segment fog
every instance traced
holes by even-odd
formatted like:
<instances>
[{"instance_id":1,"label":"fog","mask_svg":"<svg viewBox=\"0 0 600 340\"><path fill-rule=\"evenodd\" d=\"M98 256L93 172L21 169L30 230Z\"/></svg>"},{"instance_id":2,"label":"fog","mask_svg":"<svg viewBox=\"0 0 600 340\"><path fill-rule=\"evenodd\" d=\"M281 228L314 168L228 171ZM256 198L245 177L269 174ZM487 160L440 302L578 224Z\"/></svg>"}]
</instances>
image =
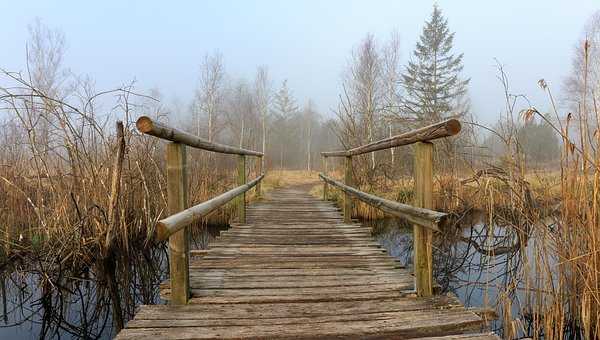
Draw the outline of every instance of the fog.
<instances>
[{"instance_id":1,"label":"fog","mask_svg":"<svg viewBox=\"0 0 600 340\"><path fill-rule=\"evenodd\" d=\"M93 3L74 1L2 1L0 20L0 63L4 69L14 71L25 70L28 25L38 18L48 27L62 31L67 41L64 64L77 74L86 74L95 80L98 90L111 89L136 80L136 88L143 92L153 88L160 89L166 102L189 102L199 82L200 65L204 55L218 50L223 56L225 69L232 77L253 79L257 66L266 64L276 89L285 78L299 103L304 105L310 97L322 114L333 117L341 91L341 76L349 61L351 50L370 32L379 41L385 41L394 30L399 34L402 66L409 59L424 23L431 13L433 1L406 2L394 1L255 1L211 1L195 2L123 1L110 0ZM570 69L574 46L582 35L584 22L599 6L598 1L524 1L509 0L492 2L472 1L438 1L451 30L455 33L454 51L464 54L464 75L471 78L469 94L473 114L486 125L495 122L504 105L501 85L497 80L496 59L505 66L513 92L526 94L541 111L547 108L546 96L536 83L543 78L557 93Z\"/></svg>"}]
</instances>

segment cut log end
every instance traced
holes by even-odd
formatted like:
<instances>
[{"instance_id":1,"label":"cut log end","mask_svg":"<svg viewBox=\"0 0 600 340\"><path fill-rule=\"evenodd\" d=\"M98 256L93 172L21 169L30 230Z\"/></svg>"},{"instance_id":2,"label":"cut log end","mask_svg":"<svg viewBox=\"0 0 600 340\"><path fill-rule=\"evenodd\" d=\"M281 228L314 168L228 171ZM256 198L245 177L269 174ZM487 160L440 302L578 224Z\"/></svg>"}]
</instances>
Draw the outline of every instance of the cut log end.
<instances>
[{"instance_id":1,"label":"cut log end","mask_svg":"<svg viewBox=\"0 0 600 340\"><path fill-rule=\"evenodd\" d=\"M461 123L456 119L449 119L446 124L446 128L448 132L450 135L454 135L458 134L461 130Z\"/></svg>"},{"instance_id":2,"label":"cut log end","mask_svg":"<svg viewBox=\"0 0 600 340\"><path fill-rule=\"evenodd\" d=\"M158 222L156 226L156 232L155 230L156 240L159 241L164 241L168 239L169 237L169 231L167 227L164 223L160 222Z\"/></svg>"},{"instance_id":3,"label":"cut log end","mask_svg":"<svg viewBox=\"0 0 600 340\"><path fill-rule=\"evenodd\" d=\"M147 133L153 130L153 124L152 119L146 116L141 116L136 122L136 126L139 131L143 133Z\"/></svg>"}]
</instances>

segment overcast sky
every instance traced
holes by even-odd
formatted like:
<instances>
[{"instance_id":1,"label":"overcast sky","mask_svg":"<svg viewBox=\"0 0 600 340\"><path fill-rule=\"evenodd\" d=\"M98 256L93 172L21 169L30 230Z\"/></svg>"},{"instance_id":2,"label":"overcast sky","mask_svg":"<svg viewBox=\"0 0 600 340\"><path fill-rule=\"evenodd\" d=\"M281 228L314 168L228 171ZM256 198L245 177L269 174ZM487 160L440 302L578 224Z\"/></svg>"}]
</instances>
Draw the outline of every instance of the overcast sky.
<instances>
[{"instance_id":1,"label":"overcast sky","mask_svg":"<svg viewBox=\"0 0 600 340\"><path fill-rule=\"evenodd\" d=\"M62 29L67 41L65 65L78 74L88 74L97 81L98 90L111 89L136 79L138 91L159 88L167 99L189 100L197 84L199 65L203 54L217 50L223 54L227 71L231 76L251 79L258 65L267 65L277 87L286 78L301 104L312 97L322 112L328 113L337 104L341 74L347 64L351 50L370 31L382 42L395 30L400 33L403 63L409 58L424 22L430 16L433 1L165 1L127 1L117 0L87 1L62 1L0 0L0 67L10 70L23 70L28 26L38 16L48 27ZM495 57L504 64L511 80L513 92L526 94L540 110L547 108L545 97L537 85L539 78L546 79L557 97L563 79L570 69L573 50L588 17L600 7L600 0L563 1L555 0L519 0L475 1L442 0L437 2L448 20L451 30L455 32L455 52L464 52L465 76L471 78L470 91L474 112L484 123L494 122L503 108L502 90L496 78Z\"/></svg>"}]
</instances>

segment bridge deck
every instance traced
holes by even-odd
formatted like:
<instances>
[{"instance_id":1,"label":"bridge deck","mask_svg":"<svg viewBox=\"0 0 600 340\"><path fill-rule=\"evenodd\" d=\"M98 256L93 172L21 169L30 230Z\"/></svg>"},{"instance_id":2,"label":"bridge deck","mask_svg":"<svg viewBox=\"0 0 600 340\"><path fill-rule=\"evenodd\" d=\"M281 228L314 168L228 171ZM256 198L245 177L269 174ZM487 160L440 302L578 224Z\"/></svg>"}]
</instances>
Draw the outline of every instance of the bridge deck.
<instances>
[{"instance_id":1,"label":"bridge deck","mask_svg":"<svg viewBox=\"0 0 600 340\"><path fill-rule=\"evenodd\" d=\"M337 208L331 203L319 200L311 196L301 186L274 190L267 199L250 205L247 212L247 225L237 225L222 233L207 252L193 251L197 256L190 262L190 280L192 296L189 306L152 305L140 307L136 315L118 335L118 339L139 339L162 338L176 339L257 338L352 338L361 339L391 338L464 339L499 339L493 334L455 335L473 331L481 331L483 320L464 308L455 297L444 295L427 298L416 298L413 293L413 277L409 271L400 267L371 237L370 229L357 224L344 224ZM162 287L161 294L168 299L169 288L167 283Z\"/></svg>"}]
</instances>

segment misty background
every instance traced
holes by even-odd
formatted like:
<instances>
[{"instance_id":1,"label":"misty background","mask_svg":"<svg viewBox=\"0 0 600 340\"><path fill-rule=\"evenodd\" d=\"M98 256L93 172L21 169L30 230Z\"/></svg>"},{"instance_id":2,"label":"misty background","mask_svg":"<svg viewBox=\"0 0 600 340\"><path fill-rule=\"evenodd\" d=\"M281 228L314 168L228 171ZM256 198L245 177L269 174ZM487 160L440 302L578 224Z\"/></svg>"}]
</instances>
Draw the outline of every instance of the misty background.
<instances>
[{"instance_id":1,"label":"misty background","mask_svg":"<svg viewBox=\"0 0 600 340\"><path fill-rule=\"evenodd\" d=\"M191 101L199 82L200 65L204 56L218 51L223 57L225 71L234 78L253 79L258 66L266 65L275 91L285 78L299 105L305 105L309 98L313 100L317 110L326 117L331 117L339 101L342 74L349 62L351 52L368 33L372 33L377 41L384 42L394 30L399 35L401 64L406 65L424 24L432 11L433 1L406 2L394 1L304 1L300 2L262 1L161 2L157 1L105 1L93 3L74 1L2 1L0 17L0 64L7 70L24 71L26 67L26 46L29 25L39 18L46 27L63 31L66 41L64 63L73 73L89 75L94 80L99 91L118 87L135 81L136 91L146 93L156 87L163 95L163 102L176 107ZM600 5L597 1L509 1L437 1L455 35L453 51L464 54L464 76L470 77L469 92L472 113L483 124L494 124L504 107L501 84L497 79L496 59L505 67L513 93L524 93L540 111L548 110L546 96L536 83L542 78L557 93L570 70L575 45L583 34L583 24Z\"/></svg>"}]
</instances>

